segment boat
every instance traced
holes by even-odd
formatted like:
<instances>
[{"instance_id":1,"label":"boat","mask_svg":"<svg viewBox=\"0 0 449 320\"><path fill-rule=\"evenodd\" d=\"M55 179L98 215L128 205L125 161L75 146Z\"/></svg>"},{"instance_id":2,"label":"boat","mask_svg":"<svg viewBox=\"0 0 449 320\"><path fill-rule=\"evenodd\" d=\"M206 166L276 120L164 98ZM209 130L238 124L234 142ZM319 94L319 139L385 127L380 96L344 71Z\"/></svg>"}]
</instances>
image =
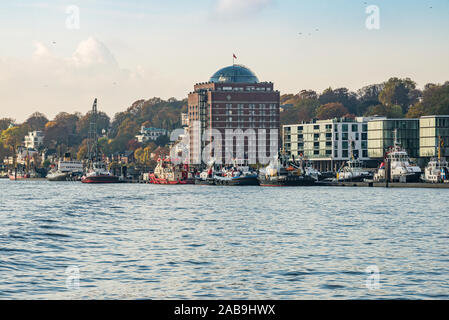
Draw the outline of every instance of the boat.
<instances>
[{"instance_id":1,"label":"boat","mask_svg":"<svg viewBox=\"0 0 449 320\"><path fill-rule=\"evenodd\" d=\"M83 173L83 163L80 161L76 161L71 159L70 153L66 153L63 159L59 159L57 166L50 170L46 177L48 181L68 181L77 180Z\"/></svg>"},{"instance_id":2,"label":"boat","mask_svg":"<svg viewBox=\"0 0 449 320\"><path fill-rule=\"evenodd\" d=\"M424 170L424 172L421 178L424 182L433 183L449 183L449 165L447 160L441 156L441 151L443 142L440 136L439 140L438 153L438 158L432 158Z\"/></svg>"},{"instance_id":3,"label":"boat","mask_svg":"<svg viewBox=\"0 0 449 320\"><path fill-rule=\"evenodd\" d=\"M264 168L259 171L258 179L261 186L311 186L315 184L316 180L315 178L309 175L306 175L304 171L293 161L289 161L288 157L284 154L279 153L278 155L273 158L268 166Z\"/></svg>"},{"instance_id":4,"label":"boat","mask_svg":"<svg viewBox=\"0 0 449 320\"><path fill-rule=\"evenodd\" d=\"M239 166L241 167L234 166L229 167L222 168L222 172L214 175L214 181L216 185L240 186L244 186L259 185L257 172L253 171L249 167L245 166Z\"/></svg>"},{"instance_id":5,"label":"boat","mask_svg":"<svg viewBox=\"0 0 449 320\"><path fill-rule=\"evenodd\" d=\"M16 180L20 180L29 179L31 177L30 174L31 173L21 172L10 172L9 175L9 179L14 181Z\"/></svg>"},{"instance_id":6,"label":"boat","mask_svg":"<svg viewBox=\"0 0 449 320\"><path fill-rule=\"evenodd\" d=\"M345 166L337 173L336 180L340 182L340 181L355 182L362 182L366 179L373 179L373 174L365 169L363 162L359 159L354 159L354 158L346 162Z\"/></svg>"},{"instance_id":7,"label":"boat","mask_svg":"<svg viewBox=\"0 0 449 320\"><path fill-rule=\"evenodd\" d=\"M149 182L153 184L177 185L184 184L194 184L195 182L188 169L188 165L177 165L173 164L171 160L167 158L158 158L157 165L153 173L149 174Z\"/></svg>"},{"instance_id":8,"label":"boat","mask_svg":"<svg viewBox=\"0 0 449 320\"><path fill-rule=\"evenodd\" d=\"M422 172L419 166L413 163L409 157L407 152L405 149L401 148L397 140L397 132L395 129L395 134L394 145L388 149L390 150L386 154L384 162L381 165L377 173L375 174L374 179L375 182L383 182L389 180L392 182L419 182L421 177Z\"/></svg>"},{"instance_id":9,"label":"boat","mask_svg":"<svg viewBox=\"0 0 449 320\"><path fill-rule=\"evenodd\" d=\"M104 183L116 183L120 182L118 177L114 175L106 169L105 163L101 161L97 161L92 163L92 166L85 175L81 178L81 182L84 183L97 183L95 184Z\"/></svg>"},{"instance_id":10,"label":"boat","mask_svg":"<svg viewBox=\"0 0 449 320\"><path fill-rule=\"evenodd\" d=\"M195 178L195 184L200 185L215 185L215 177L214 179L215 171L214 169L215 165L215 161L213 158L208 164L206 169L198 174Z\"/></svg>"},{"instance_id":11,"label":"boat","mask_svg":"<svg viewBox=\"0 0 449 320\"><path fill-rule=\"evenodd\" d=\"M97 99L95 99L93 105L92 109L92 113L89 132L88 145L88 165L87 172L82 176L81 181L82 183L99 184L112 183L116 183L120 182L119 177L114 175L110 171L106 169L106 165L101 159L98 146L97 119Z\"/></svg>"},{"instance_id":12,"label":"boat","mask_svg":"<svg viewBox=\"0 0 449 320\"><path fill-rule=\"evenodd\" d=\"M53 169L49 171L46 177L47 180L50 181L67 181L69 174L68 172L63 172L58 169Z\"/></svg>"}]
</instances>

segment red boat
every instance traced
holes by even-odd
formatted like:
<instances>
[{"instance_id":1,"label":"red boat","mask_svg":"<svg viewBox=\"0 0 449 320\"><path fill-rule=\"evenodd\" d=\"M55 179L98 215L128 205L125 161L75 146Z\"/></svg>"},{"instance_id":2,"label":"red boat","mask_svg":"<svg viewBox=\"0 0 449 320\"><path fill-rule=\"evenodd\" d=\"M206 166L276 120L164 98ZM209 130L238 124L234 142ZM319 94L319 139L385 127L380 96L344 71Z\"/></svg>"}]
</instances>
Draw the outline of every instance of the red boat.
<instances>
[{"instance_id":1,"label":"red boat","mask_svg":"<svg viewBox=\"0 0 449 320\"><path fill-rule=\"evenodd\" d=\"M9 175L9 179L14 181L17 180L29 179L30 178L30 174L28 173L24 174L26 173L19 173L15 174L11 173Z\"/></svg>"},{"instance_id":2,"label":"red boat","mask_svg":"<svg viewBox=\"0 0 449 320\"><path fill-rule=\"evenodd\" d=\"M151 184L156 184L177 185L194 184L194 180L190 173L189 174L188 165L180 166L175 165L168 159L158 159L158 163L154 171L154 173L149 175L149 179Z\"/></svg>"},{"instance_id":3,"label":"red boat","mask_svg":"<svg viewBox=\"0 0 449 320\"><path fill-rule=\"evenodd\" d=\"M104 183L116 183L120 182L118 177L114 175L107 170L106 171L105 165L101 162L95 162L94 164L93 162L93 167L87 174L82 177L81 182L84 183L97 183L95 184Z\"/></svg>"}]
</instances>

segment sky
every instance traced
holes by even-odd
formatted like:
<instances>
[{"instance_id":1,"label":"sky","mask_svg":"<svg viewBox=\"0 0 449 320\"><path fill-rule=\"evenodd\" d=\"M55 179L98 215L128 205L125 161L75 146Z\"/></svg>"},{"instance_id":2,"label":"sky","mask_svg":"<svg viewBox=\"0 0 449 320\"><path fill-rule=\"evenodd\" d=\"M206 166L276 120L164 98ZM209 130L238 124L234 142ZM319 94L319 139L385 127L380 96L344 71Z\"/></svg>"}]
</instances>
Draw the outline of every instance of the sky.
<instances>
[{"instance_id":1,"label":"sky","mask_svg":"<svg viewBox=\"0 0 449 320\"><path fill-rule=\"evenodd\" d=\"M222 67L232 64L232 54L237 56L236 62L252 69L261 81L272 81L281 94L296 93L303 89L312 89L319 92L328 87L345 87L356 90L366 85L383 82L392 77L411 77L421 89L426 83L442 83L449 80L449 0L361 0L168 0L160 1L76 0L63 1L27 0L1 0L0 5L0 117L10 117L22 122L34 111L42 112L51 119L60 111L86 113L91 107L94 98L98 98L98 108L110 116L129 107L134 101L154 97L184 99L196 83L207 81L213 73Z\"/></svg>"}]
</instances>

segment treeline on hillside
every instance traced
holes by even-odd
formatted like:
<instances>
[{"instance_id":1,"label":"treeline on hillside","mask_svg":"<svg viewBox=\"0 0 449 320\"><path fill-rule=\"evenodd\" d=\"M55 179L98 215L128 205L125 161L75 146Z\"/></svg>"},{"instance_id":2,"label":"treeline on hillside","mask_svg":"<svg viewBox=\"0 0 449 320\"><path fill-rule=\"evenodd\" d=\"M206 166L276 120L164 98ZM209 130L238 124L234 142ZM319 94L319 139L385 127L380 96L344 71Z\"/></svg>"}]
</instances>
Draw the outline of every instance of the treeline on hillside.
<instances>
[{"instance_id":1,"label":"treeline on hillside","mask_svg":"<svg viewBox=\"0 0 449 320\"><path fill-rule=\"evenodd\" d=\"M392 78L383 83L365 86L356 92L351 92L347 88L327 89L320 94L312 90L303 90L296 94L281 95L281 105L292 104L281 113L281 124L291 124L314 119L329 119L341 117L370 116L377 115L392 118L417 118L424 115L434 115L449 114L449 81L442 84L427 84L422 91L416 88L416 83L410 79Z\"/></svg>"},{"instance_id":2,"label":"treeline on hillside","mask_svg":"<svg viewBox=\"0 0 449 320\"><path fill-rule=\"evenodd\" d=\"M187 111L187 100L178 101L174 98L163 100L159 98L153 98L148 100L139 100L132 104L126 111L117 113L112 120L106 113L99 111L98 115L97 128L100 137L99 142L101 151L108 155L118 152L131 151L141 148L152 150L167 143L167 137L162 137L154 142L143 145L137 142L135 138L142 126L162 128L168 130L180 127L181 112ZM62 112L56 115L54 119L50 120L42 113L34 112L24 123L16 123L14 119L6 118L0 119L0 159L11 155L18 146L23 145L23 141L28 132L38 130L44 132L44 144L41 149L51 150L59 155L69 152L79 159L83 159L87 152L87 145L91 116L91 111L84 115L78 112L72 113Z\"/></svg>"}]
</instances>

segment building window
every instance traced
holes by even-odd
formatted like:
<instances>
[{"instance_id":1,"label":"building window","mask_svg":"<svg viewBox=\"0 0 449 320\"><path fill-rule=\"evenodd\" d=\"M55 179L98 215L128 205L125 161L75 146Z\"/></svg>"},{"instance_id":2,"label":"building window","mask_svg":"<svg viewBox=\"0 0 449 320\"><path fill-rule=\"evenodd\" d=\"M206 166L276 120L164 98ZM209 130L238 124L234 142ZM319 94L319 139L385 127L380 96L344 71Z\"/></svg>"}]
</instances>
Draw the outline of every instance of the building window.
<instances>
[{"instance_id":1,"label":"building window","mask_svg":"<svg viewBox=\"0 0 449 320\"><path fill-rule=\"evenodd\" d=\"M358 125L356 124L352 124L352 132L357 132L358 130Z\"/></svg>"},{"instance_id":2,"label":"building window","mask_svg":"<svg viewBox=\"0 0 449 320\"><path fill-rule=\"evenodd\" d=\"M365 158L369 157L368 156L368 150L362 150L362 156Z\"/></svg>"},{"instance_id":3,"label":"building window","mask_svg":"<svg viewBox=\"0 0 449 320\"><path fill-rule=\"evenodd\" d=\"M342 148L344 149L348 149L348 142L347 141L343 141L342 144Z\"/></svg>"},{"instance_id":4,"label":"building window","mask_svg":"<svg viewBox=\"0 0 449 320\"><path fill-rule=\"evenodd\" d=\"M362 133L362 140L367 140L367 133Z\"/></svg>"},{"instance_id":5,"label":"building window","mask_svg":"<svg viewBox=\"0 0 449 320\"><path fill-rule=\"evenodd\" d=\"M348 133L342 133L342 140L348 140Z\"/></svg>"},{"instance_id":6,"label":"building window","mask_svg":"<svg viewBox=\"0 0 449 320\"><path fill-rule=\"evenodd\" d=\"M355 134L355 140L358 141L359 139L359 134L357 131Z\"/></svg>"},{"instance_id":7,"label":"building window","mask_svg":"<svg viewBox=\"0 0 449 320\"><path fill-rule=\"evenodd\" d=\"M342 158L348 158L348 150L343 150L342 153Z\"/></svg>"},{"instance_id":8,"label":"building window","mask_svg":"<svg viewBox=\"0 0 449 320\"><path fill-rule=\"evenodd\" d=\"M344 132L348 132L348 125L346 124L342 124L342 131Z\"/></svg>"},{"instance_id":9,"label":"building window","mask_svg":"<svg viewBox=\"0 0 449 320\"><path fill-rule=\"evenodd\" d=\"M319 125L314 125L314 130L319 130Z\"/></svg>"},{"instance_id":10,"label":"building window","mask_svg":"<svg viewBox=\"0 0 449 320\"><path fill-rule=\"evenodd\" d=\"M319 134L314 134L314 140L320 139L319 138Z\"/></svg>"},{"instance_id":11,"label":"building window","mask_svg":"<svg viewBox=\"0 0 449 320\"><path fill-rule=\"evenodd\" d=\"M339 138L339 134L337 133L335 133L335 140L337 140L338 142Z\"/></svg>"}]
</instances>

